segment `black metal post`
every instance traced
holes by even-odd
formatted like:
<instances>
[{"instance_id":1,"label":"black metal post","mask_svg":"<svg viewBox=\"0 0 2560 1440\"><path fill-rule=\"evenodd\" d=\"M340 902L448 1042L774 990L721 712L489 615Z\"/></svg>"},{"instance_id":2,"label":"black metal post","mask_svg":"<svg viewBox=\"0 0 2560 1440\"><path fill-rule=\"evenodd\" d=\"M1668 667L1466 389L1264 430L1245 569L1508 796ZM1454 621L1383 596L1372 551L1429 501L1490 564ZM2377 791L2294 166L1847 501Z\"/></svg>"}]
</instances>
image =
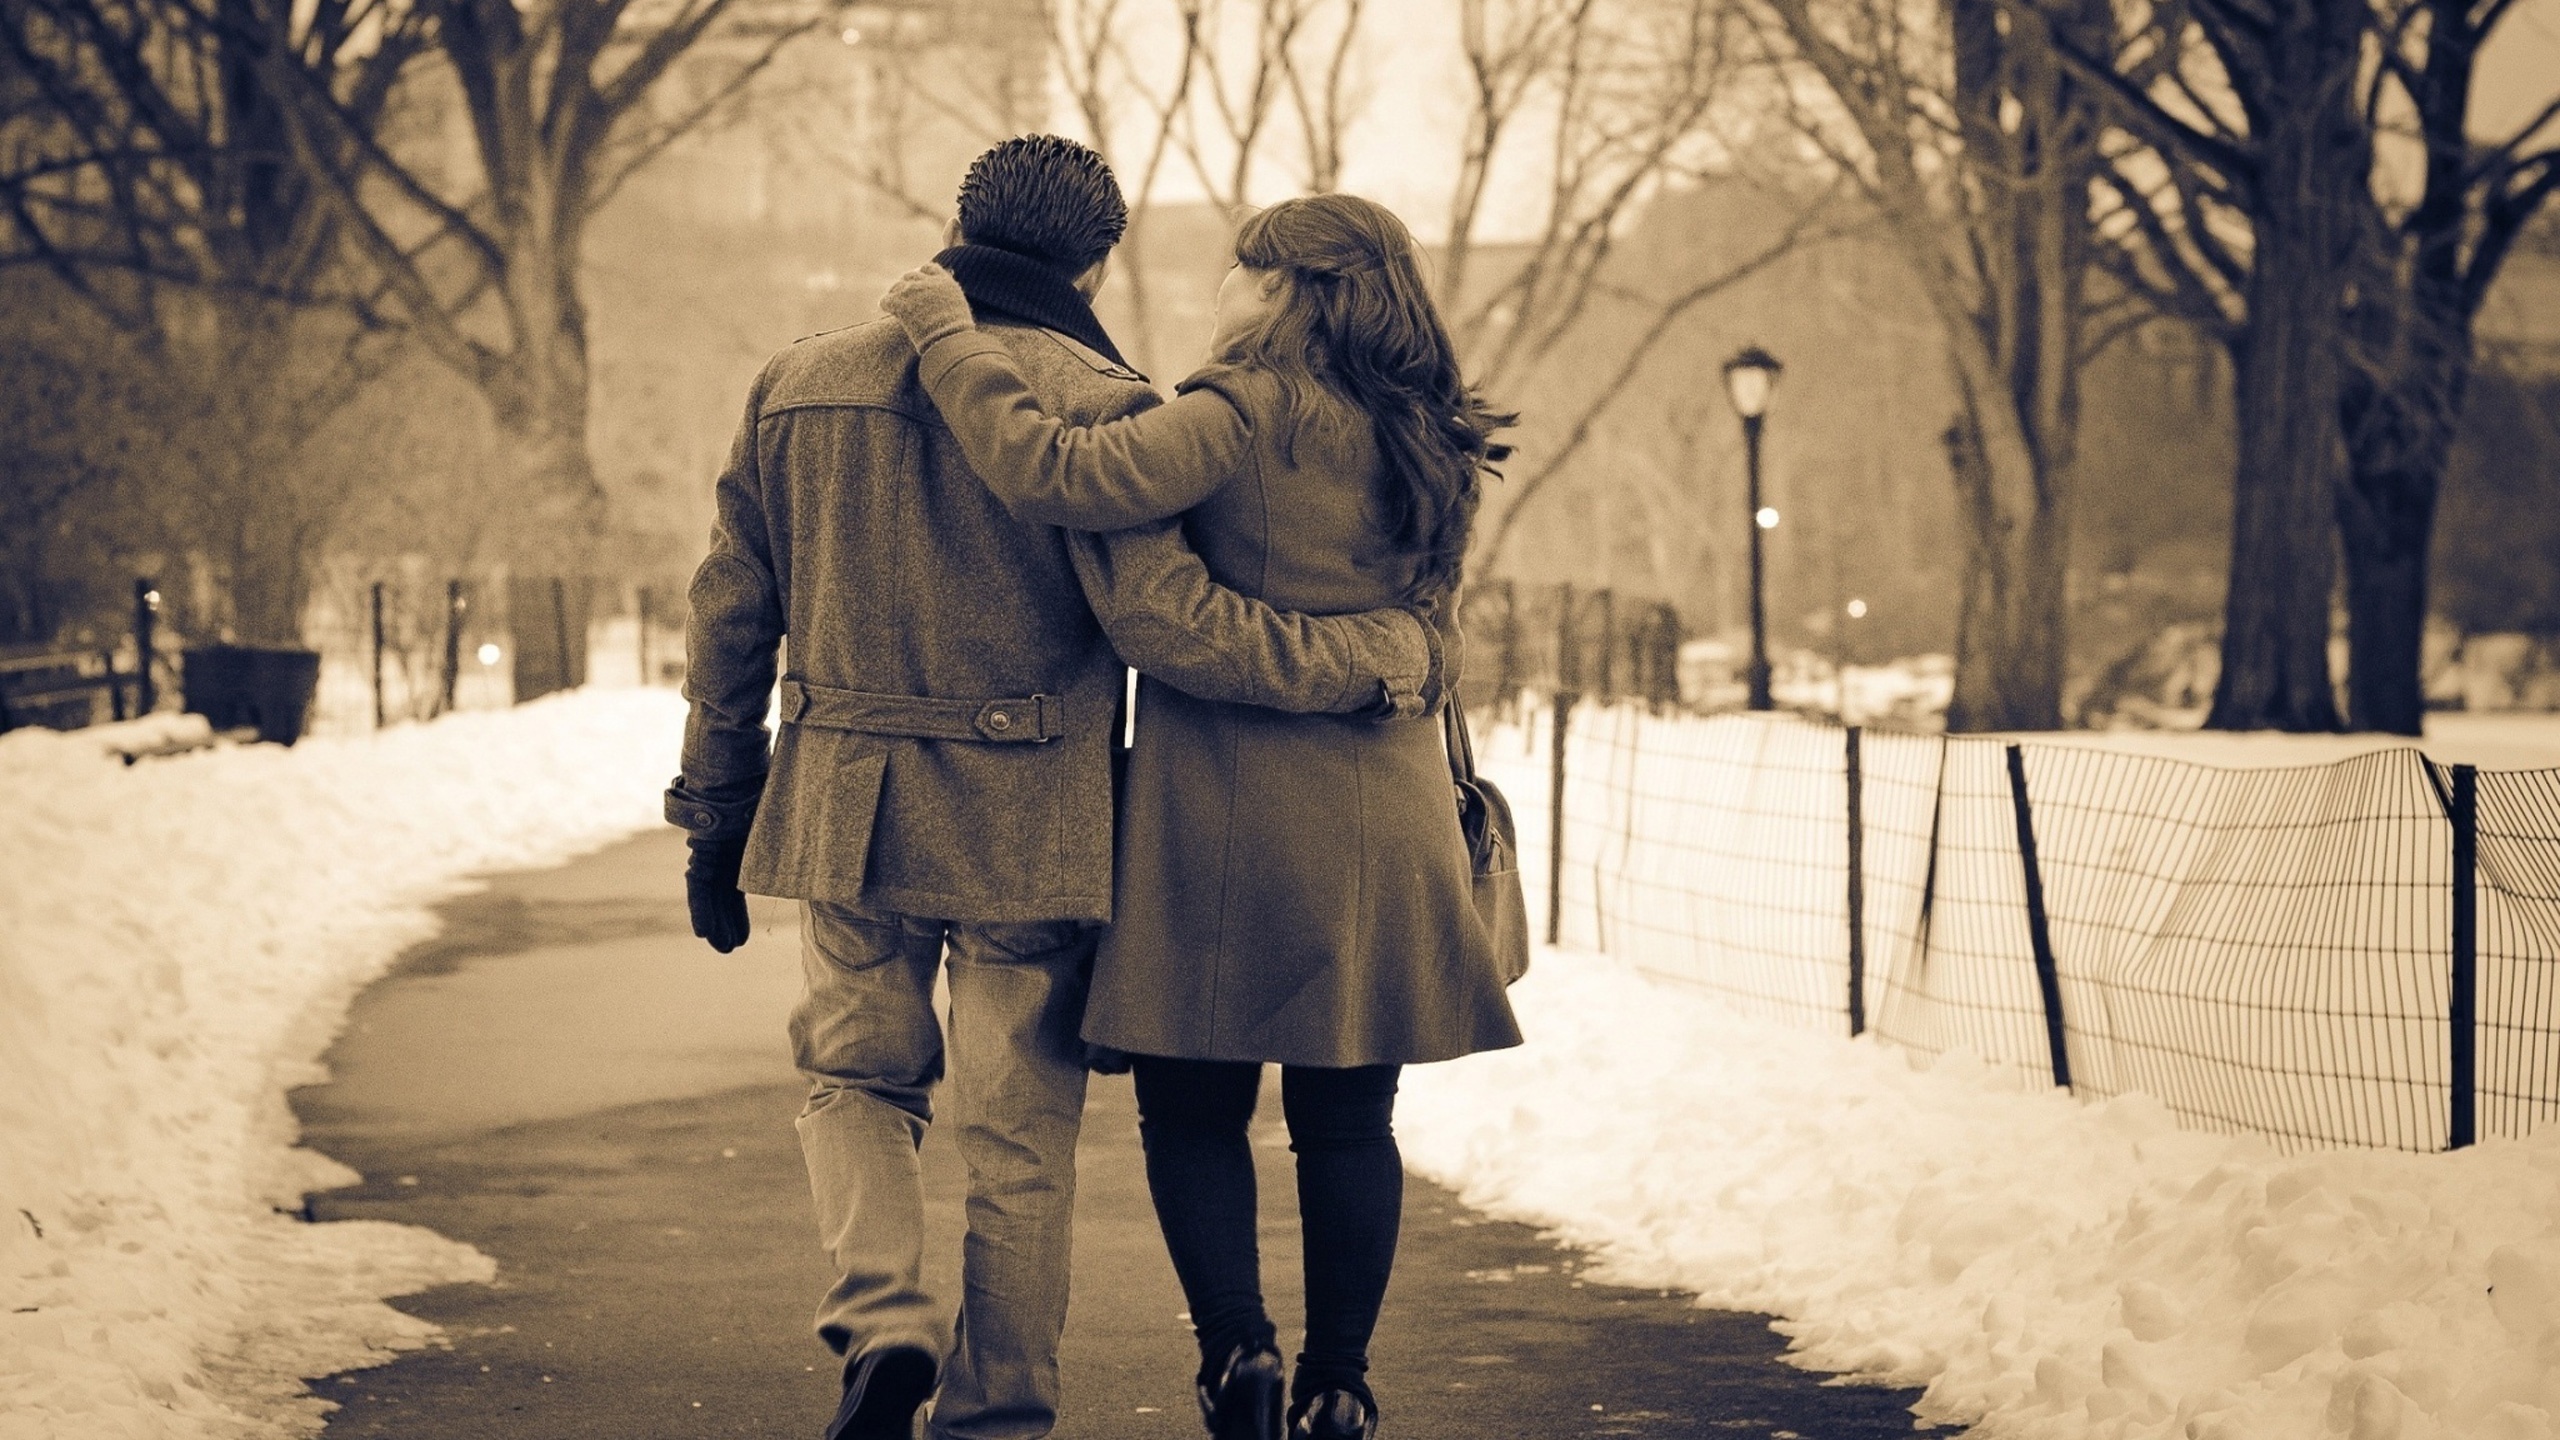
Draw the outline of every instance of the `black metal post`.
<instances>
[{"instance_id":1,"label":"black metal post","mask_svg":"<svg viewBox=\"0 0 2560 1440\"><path fill-rule=\"evenodd\" d=\"M2453 834L2452 946L2449 1003L2449 1148L2463 1148L2476 1142L2477 934L2477 771L2473 765L2454 765L2450 811Z\"/></svg>"},{"instance_id":2,"label":"black metal post","mask_svg":"<svg viewBox=\"0 0 2560 1440\"><path fill-rule=\"evenodd\" d=\"M639 682L644 687L652 683L649 649L649 635L651 620L651 599L649 587L644 583L637 590L638 638L637 648L638 656Z\"/></svg>"},{"instance_id":3,"label":"black metal post","mask_svg":"<svg viewBox=\"0 0 2560 1440\"><path fill-rule=\"evenodd\" d=\"M1558 586L1558 612L1556 638L1555 690L1579 693L1582 682L1581 658L1578 645L1577 602L1574 588L1569 582Z\"/></svg>"},{"instance_id":4,"label":"black metal post","mask_svg":"<svg viewBox=\"0 0 2560 1440\"><path fill-rule=\"evenodd\" d=\"M1503 608L1499 636L1499 666L1495 691L1495 701L1498 713L1507 716L1516 716L1519 684L1519 624L1517 587L1513 581L1505 579L1499 582Z\"/></svg>"},{"instance_id":5,"label":"black metal post","mask_svg":"<svg viewBox=\"0 0 2560 1440\"><path fill-rule=\"evenodd\" d=\"M134 581L134 632L136 656L136 695L133 713L138 717L155 711L157 698L153 665L155 642L155 625L160 596L151 578L143 577Z\"/></svg>"},{"instance_id":6,"label":"black metal post","mask_svg":"<svg viewBox=\"0 0 2560 1440\"><path fill-rule=\"evenodd\" d=\"M1743 417L1747 465L1751 650L1747 678L1749 690L1748 709L1766 711L1773 709L1770 666L1767 653L1764 586L1765 580L1762 525L1761 442L1764 417L1756 415Z\"/></svg>"},{"instance_id":7,"label":"black metal post","mask_svg":"<svg viewBox=\"0 0 2560 1440\"><path fill-rule=\"evenodd\" d=\"M385 645L384 583L376 580L370 587L371 621L371 676L375 729L383 728L387 720L383 668Z\"/></svg>"},{"instance_id":8,"label":"black metal post","mask_svg":"<svg viewBox=\"0 0 2560 1440\"><path fill-rule=\"evenodd\" d=\"M1560 943L1561 907L1561 878L1563 870L1566 767L1566 747L1570 712L1579 696L1572 690L1558 690L1553 695L1550 756L1549 901L1547 924L1547 944Z\"/></svg>"},{"instance_id":9,"label":"black metal post","mask_svg":"<svg viewBox=\"0 0 2560 1440\"><path fill-rule=\"evenodd\" d=\"M467 606L463 582L456 579L447 581L446 629L439 709L440 714L453 712L456 707L460 638Z\"/></svg>"},{"instance_id":10,"label":"black metal post","mask_svg":"<svg viewBox=\"0 0 2560 1440\"><path fill-rule=\"evenodd\" d=\"M2021 746L2012 743L2005 747L2023 874L2031 946L2045 1018L2053 1076L2056 1086L2068 1089L2072 1083L2067 1050L2063 1010L2035 839Z\"/></svg>"},{"instance_id":11,"label":"black metal post","mask_svg":"<svg viewBox=\"0 0 2560 1440\"><path fill-rule=\"evenodd\" d=\"M1863 992L1865 977L1863 844L1863 803L1861 729L1852 725L1846 729L1845 754L1847 854L1848 1002L1849 1029L1853 1039L1866 1029Z\"/></svg>"},{"instance_id":12,"label":"black metal post","mask_svg":"<svg viewBox=\"0 0 2560 1440\"><path fill-rule=\"evenodd\" d=\"M1612 704L1616 696L1616 667L1617 633L1613 590L1603 587L1592 597L1600 610L1598 692L1601 704Z\"/></svg>"},{"instance_id":13,"label":"black metal post","mask_svg":"<svg viewBox=\"0 0 2560 1440\"><path fill-rule=\"evenodd\" d=\"M566 613L565 582L561 577L553 576L550 581L552 616L554 622L557 689L569 689L574 685L569 648L569 630Z\"/></svg>"}]
</instances>

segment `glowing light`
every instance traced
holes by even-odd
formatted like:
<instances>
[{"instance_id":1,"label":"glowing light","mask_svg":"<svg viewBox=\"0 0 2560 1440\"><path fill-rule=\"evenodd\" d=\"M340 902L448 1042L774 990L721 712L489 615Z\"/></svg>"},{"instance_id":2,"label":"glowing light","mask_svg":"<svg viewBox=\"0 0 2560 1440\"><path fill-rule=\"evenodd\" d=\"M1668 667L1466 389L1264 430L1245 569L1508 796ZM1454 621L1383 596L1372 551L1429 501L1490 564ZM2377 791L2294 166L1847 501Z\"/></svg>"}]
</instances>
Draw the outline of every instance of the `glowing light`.
<instances>
[{"instance_id":1,"label":"glowing light","mask_svg":"<svg viewBox=\"0 0 2560 1440\"><path fill-rule=\"evenodd\" d=\"M149 606L156 607L160 605L162 600L161 592L156 589L151 589L144 594L144 600Z\"/></svg>"},{"instance_id":2,"label":"glowing light","mask_svg":"<svg viewBox=\"0 0 2560 1440\"><path fill-rule=\"evenodd\" d=\"M840 36L842 43L848 46L858 46L862 41L864 33L857 27L848 27L842 31Z\"/></svg>"},{"instance_id":3,"label":"glowing light","mask_svg":"<svg viewBox=\"0 0 2560 1440\"><path fill-rule=\"evenodd\" d=\"M477 660L484 666L494 667L500 660L502 653L501 647L494 642L485 642L477 648Z\"/></svg>"},{"instance_id":4,"label":"glowing light","mask_svg":"<svg viewBox=\"0 0 2560 1440\"><path fill-rule=\"evenodd\" d=\"M1852 598L1846 605L1846 612L1850 618L1855 619L1864 618L1868 612L1867 603L1861 598Z\"/></svg>"},{"instance_id":5,"label":"glowing light","mask_svg":"<svg viewBox=\"0 0 2560 1440\"><path fill-rule=\"evenodd\" d=\"M1775 507L1763 506L1756 512L1755 521L1762 530L1774 530L1780 524L1780 513Z\"/></svg>"},{"instance_id":6,"label":"glowing light","mask_svg":"<svg viewBox=\"0 0 2560 1440\"><path fill-rule=\"evenodd\" d=\"M1775 357L1757 345L1752 345L1728 360L1724 366L1729 398L1737 413L1746 419L1757 419L1765 412L1771 393L1783 367Z\"/></svg>"}]
</instances>

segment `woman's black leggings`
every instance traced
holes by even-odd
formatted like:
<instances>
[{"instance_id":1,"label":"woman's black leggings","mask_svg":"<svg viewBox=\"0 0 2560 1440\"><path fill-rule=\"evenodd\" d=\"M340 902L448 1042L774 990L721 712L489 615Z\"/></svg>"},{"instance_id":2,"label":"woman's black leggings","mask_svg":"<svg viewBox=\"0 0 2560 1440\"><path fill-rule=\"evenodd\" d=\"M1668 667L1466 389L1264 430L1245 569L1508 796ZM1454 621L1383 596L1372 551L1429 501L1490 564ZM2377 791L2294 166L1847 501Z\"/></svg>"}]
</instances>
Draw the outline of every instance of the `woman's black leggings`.
<instances>
[{"instance_id":1,"label":"woman's black leggings","mask_svg":"<svg viewBox=\"0 0 2560 1440\"><path fill-rule=\"evenodd\" d=\"M1282 1068L1283 1110L1297 1163L1306 1295L1306 1340L1292 1388L1297 1397L1340 1387L1366 1396L1367 1350L1391 1274L1399 1232L1403 1172L1391 1122L1400 1066ZM1247 1131L1262 1080L1260 1064L1137 1056L1133 1066L1148 1178L1157 1213L1208 1366L1217 1365L1238 1343L1277 1337L1260 1292L1255 1171Z\"/></svg>"}]
</instances>

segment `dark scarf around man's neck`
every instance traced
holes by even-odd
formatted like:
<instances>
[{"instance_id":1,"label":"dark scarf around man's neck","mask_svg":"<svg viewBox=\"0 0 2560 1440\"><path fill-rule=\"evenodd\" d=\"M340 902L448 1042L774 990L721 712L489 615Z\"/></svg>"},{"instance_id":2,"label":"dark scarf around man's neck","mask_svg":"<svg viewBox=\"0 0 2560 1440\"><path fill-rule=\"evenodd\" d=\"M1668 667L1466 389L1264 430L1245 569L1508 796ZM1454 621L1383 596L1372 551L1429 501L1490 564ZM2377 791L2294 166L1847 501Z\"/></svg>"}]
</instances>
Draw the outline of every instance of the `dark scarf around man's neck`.
<instances>
[{"instance_id":1,"label":"dark scarf around man's neck","mask_svg":"<svg viewBox=\"0 0 2560 1440\"><path fill-rule=\"evenodd\" d=\"M979 317L992 316L1054 329L1098 351L1120 366L1127 363L1097 319L1088 300L1073 286L1072 277L1044 261L995 246L965 243L941 251L933 260L954 276Z\"/></svg>"}]
</instances>

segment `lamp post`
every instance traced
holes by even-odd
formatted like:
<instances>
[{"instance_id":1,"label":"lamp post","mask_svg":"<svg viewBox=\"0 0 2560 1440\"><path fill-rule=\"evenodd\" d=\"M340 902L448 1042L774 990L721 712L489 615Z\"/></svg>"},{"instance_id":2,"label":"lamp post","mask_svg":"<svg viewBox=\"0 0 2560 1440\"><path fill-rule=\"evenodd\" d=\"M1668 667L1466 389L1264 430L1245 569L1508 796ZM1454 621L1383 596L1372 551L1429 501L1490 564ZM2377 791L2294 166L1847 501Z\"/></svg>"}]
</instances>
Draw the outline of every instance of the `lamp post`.
<instances>
[{"instance_id":1,"label":"lamp post","mask_svg":"<svg viewBox=\"0 0 2560 1440\"><path fill-rule=\"evenodd\" d=\"M1730 401L1742 422L1745 441L1748 483L1751 652L1747 677L1750 710L1772 710L1771 674L1766 645L1763 533L1778 524L1778 511L1763 504L1760 461L1762 432L1767 402L1783 367L1776 357L1754 343L1725 362L1724 375Z\"/></svg>"}]
</instances>

